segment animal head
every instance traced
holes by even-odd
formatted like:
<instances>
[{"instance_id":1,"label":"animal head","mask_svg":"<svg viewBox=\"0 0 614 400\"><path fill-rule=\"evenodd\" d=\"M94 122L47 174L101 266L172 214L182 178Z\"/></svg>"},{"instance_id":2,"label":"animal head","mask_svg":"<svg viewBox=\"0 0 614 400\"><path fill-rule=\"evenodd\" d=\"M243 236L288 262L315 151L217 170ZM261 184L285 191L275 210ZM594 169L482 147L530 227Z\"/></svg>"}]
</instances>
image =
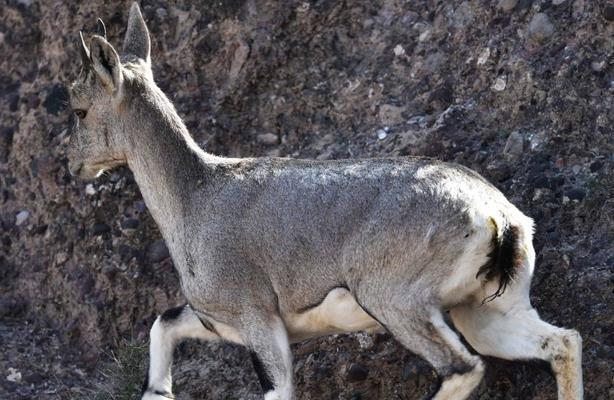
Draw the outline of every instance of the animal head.
<instances>
[{"instance_id":1,"label":"animal head","mask_svg":"<svg viewBox=\"0 0 614 400\"><path fill-rule=\"evenodd\" d=\"M83 179L92 179L99 176L107 170L127 163L127 134L139 124L138 116L130 112L130 105L139 87L154 85L150 62L150 40L148 30L137 3L134 3L131 8L126 32L121 54L106 40L106 30L102 21L98 19L98 34L91 37L88 47L81 32L79 46L83 65L79 77L70 89L70 104L75 115L75 122L67 151L70 173Z\"/></svg>"}]
</instances>

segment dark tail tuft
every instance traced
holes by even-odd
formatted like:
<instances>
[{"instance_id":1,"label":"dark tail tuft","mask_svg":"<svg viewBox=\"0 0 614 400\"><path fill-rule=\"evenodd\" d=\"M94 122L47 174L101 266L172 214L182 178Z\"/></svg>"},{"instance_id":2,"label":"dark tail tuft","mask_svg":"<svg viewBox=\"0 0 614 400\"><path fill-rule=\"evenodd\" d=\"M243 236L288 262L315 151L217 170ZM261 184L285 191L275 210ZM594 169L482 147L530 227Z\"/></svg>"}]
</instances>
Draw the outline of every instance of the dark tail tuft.
<instances>
[{"instance_id":1,"label":"dark tail tuft","mask_svg":"<svg viewBox=\"0 0 614 400\"><path fill-rule=\"evenodd\" d=\"M482 302L482 304L489 302L502 295L508 285L514 277L517 269L520 267L522 259L520 255L519 242L519 228L515 226L506 225L500 237L497 233L496 223L491 220L495 226L495 233L492 239L492 250L488 255L489 259L478 271L476 278L485 273L486 280L493 280L498 278L499 282L498 289L492 294L486 297Z\"/></svg>"}]
</instances>

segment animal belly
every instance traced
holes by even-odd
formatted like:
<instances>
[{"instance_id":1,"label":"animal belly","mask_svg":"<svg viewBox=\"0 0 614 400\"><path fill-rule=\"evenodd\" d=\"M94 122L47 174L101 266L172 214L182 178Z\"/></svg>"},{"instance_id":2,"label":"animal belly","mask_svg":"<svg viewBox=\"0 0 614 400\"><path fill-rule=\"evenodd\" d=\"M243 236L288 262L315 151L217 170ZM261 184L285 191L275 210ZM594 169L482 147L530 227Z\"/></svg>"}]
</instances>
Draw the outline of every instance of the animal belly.
<instances>
[{"instance_id":1,"label":"animal belly","mask_svg":"<svg viewBox=\"0 0 614 400\"><path fill-rule=\"evenodd\" d=\"M284 316L284 321L291 342L296 342L315 337L341 333L346 333L360 331L378 331L382 329L381 325L363 310L348 290L343 288L335 288L329 292L325 298L319 305L301 313L289 314Z\"/></svg>"}]
</instances>

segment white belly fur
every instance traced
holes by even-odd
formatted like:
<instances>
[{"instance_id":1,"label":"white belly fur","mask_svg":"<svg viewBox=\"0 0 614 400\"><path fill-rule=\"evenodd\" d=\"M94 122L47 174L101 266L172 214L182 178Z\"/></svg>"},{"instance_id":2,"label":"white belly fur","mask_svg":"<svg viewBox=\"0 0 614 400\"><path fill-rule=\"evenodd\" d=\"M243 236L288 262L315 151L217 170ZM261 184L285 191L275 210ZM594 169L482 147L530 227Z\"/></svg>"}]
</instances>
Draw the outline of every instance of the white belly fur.
<instances>
[{"instance_id":1,"label":"white belly fur","mask_svg":"<svg viewBox=\"0 0 614 400\"><path fill-rule=\"evenodd\" d=\"M341 333L347 333L359 331L382 331L382 326L362 309L348 290L343 288L335 288L328 293L323 302L317 306L299 314L297 313L288 314L283 316L284 321L291 342L297 342L311 338Z\"/></svg>"}]
</instances>

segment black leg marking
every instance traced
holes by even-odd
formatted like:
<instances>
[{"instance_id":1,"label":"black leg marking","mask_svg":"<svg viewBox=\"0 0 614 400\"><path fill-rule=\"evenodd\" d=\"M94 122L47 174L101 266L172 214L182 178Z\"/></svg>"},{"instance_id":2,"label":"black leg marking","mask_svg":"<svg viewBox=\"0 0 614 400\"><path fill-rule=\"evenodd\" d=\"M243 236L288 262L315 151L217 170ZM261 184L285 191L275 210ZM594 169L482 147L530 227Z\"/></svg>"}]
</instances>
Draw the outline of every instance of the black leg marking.
<instances>
[{"instance_id":1,"label":"black leg marking","mask_svg":"<svg viewBox=\"0 0 614 400\"><path fill-rule=\"evenodd\" d=\"M441 388L443 384L444 379L441 376L437 375L436 380L433 386L429 389L429 393L424 397L424 400L433 400Z\"/></svg>"},{"instance_id":2,"label":"black leg marking","mask_svg":"<svg viewBox=\"0 0 614 400\"><path fill-rule=\"evenodd\" d=\"M187 304L184 304L184 305L172 308L165 311L161 316L161 321L166 322L170 322L176 319L180 316Z\"/></svg>"},{"instance_id":3,"label":"black leg marking","mask_svg":"<svg viewBox=\"0 0 614 400\"><path fill-rule=\"evenodd\" d=\"M461 360L457 360L452 364L444 368L437 371L439 376L444 379L448 378L454 375L463 375L472 372L476 366L473 366Z\"/></svg>"},{"instance_id":4,"label":"black leg marking","mask_svg":"<svg viewBox=\"0 0 614 400\"><path fill-rule=\"evenodd\" d=\"M175 398L171 393L155 390L153 393L157 395L162 396L166 398L174 400Z\"/></svg>"},{"instance_id":5,"label":"black leg marking","mask_svg":"<svg viewBox=\"0 0 614 400\"><path fill-rule=\"evenodd\" d=\"M220 336L211 322L204 317L201 316L197 314L197 316L204 328L209 331L213 333L218 336Z\"/></svg>"},{"instance_id":6,"label":"black leg marking","mask_svg":"<svg viewBox=\"0 0 614 400\"><path fill-rule=\"evenodd\" d=\"M143 383L141 392L141 396L143 396L147 390L149 385L148 375L149 371L149 366L146 371L146 374L145 379Z\"/></svg>"},{"instance_id":7,"label":"black leg marking","mask_svg":"<svg viewBox=\"0 0 614 400\"><path fill-rule=\"evenodd\" d=\"M250 351L250 354L255 370L264 393L274 390L274 386L265 368L261 361L257 355L254 351Z\"/></svg>"}]
</instances>

